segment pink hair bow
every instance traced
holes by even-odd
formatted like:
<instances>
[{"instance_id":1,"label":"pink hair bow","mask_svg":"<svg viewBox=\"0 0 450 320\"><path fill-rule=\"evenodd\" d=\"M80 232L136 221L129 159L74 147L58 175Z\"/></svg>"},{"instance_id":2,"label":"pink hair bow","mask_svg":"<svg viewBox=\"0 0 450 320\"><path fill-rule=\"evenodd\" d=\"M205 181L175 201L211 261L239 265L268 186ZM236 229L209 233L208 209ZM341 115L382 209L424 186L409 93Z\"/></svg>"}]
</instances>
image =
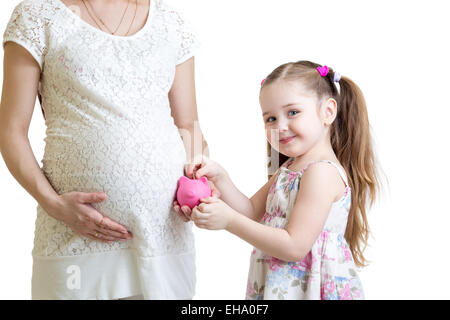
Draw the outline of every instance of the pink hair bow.
<instances>
[{"instance_id":1,"label":"pink hair bow","mask_svg":"<svg viewBox=\"0 0 450 320\"><path fill-rule=\"evenodd\" d=\"M323 77L327 76L327 75L329 71L329 70L328 66L324 65L323 67L318 67L316 68L320 75Z\"/></svg>"}]
</instances>

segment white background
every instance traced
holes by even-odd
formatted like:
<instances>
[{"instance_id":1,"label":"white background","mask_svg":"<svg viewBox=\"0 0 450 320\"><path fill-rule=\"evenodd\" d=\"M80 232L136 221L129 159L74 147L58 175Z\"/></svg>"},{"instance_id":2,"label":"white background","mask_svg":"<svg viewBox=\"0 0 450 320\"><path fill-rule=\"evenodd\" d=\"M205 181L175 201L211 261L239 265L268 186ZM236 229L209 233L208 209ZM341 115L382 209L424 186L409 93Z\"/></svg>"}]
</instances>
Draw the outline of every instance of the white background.
<instances>
[{"instance_id":1,"label":"white background","mask_svg":"<svg viewBox=\"0 0 450 320\"><path fill-rule=\"evenodd\" d=\"M450 268L448 240L450 218L448 185L450 178L448 145L450 109L448 92L450 70L449 63L447 1L391 1L383 0L373 1L227 0L168 0L188 17L202 40L202 46L196 57L196 76L198 109L201 127L210 147L211 158L226 168L237 186L250 198L266 181L266 145L258 97L260 82L269 72L282 63L299 60L309 60L330 66L340 73L353 79L361 88L366 97L378 158L387 179L383 195L369 213L369 220L373 235L365 255L373 262L359 272L367 299L449 299L450 278L445 275ZM0 166L0 299L31 299L31 252L33 244L36 201L15 181L2 160ZM244 299L251 246L225 231L208 231L195 228L197 252L197 287L195 299ZM37 103L28 136L40 166L44 147L45 127L39 104ZM0 29L4 30L17 0L2 0L0 4Z\"/></svg>"}]
</instances>

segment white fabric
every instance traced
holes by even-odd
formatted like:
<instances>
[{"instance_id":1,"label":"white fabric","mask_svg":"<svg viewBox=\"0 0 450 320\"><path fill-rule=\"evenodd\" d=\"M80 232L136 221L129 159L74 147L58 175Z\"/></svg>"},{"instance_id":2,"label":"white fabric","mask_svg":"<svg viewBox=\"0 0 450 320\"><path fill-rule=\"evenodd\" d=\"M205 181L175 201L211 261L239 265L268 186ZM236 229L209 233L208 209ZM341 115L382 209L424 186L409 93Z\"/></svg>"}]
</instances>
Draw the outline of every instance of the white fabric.
<instances>
[{"instance_id":1,"label":"white fabric","mask_svg":"<svg viewBox=\"0 0 450 320\"><path fill-rule=\"evenodd\" d=\"M41 67L40 93L47 126L42 171L58 194L72 191L87 192L103 191L108 196L104 202L93 205L95 209L126 226L135 235L133 240L109 244L78 236L62 222L52 218L38 205L33 254L34 257L32 299L112 299L141 294L147 299L184 299L193 297L195 286L195 249L191 223L186 223L171 209L178 178L183 175L186 154L181 137L171 115L168 94L174 78L176 65L192 57L199 43L191 28L182 15L160 0L151 0L149 16L144 27L133 35L125 37L108 34L90 25L73 12L59 0L25 0L16 6L4 34L3 45L9 40L20 44L34 57ZM68 264L79 266L88 281L83 283L80 290L68 290L66 283Z\"/></svg>"},{"instance_id":2,"label":"white fabric","mask_svg":"<svg viewBox=\"0 0 450 320\"><path fill-rule=\"evenodd\" d=\"M136 295L134 296L127 297L116 299L119 300L144 300L144 299L143 295Z\"/></svg>"}]
</instances>

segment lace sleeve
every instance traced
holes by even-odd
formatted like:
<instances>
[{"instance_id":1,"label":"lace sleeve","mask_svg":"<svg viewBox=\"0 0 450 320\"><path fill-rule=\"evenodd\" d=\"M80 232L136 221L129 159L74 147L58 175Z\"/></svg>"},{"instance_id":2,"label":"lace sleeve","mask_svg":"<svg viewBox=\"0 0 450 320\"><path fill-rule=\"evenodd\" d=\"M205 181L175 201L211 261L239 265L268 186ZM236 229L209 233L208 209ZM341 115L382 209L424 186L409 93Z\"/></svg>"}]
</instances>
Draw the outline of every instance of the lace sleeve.
<instances>
[{"instance_id":1,"label":"lace sleeve","mask_svg":"<svg viewBox=\"0 0 450 320\"><path fill-rule=\"evenodd\" d=\"M6 42L11 41L20 45L28 51L38 63L42 71L43 62L46 49L45 22L39 15L39 11L35 9L30 1L23 1L15 7L3 36L3 49Z\"/></svg>"},{"instance_id":2,"label":"lace sleeve","mask_svg":"<svg viewBox=\"0 0 450 320\"><path fill-rule=\"evenodd\" d=\"M183 63L194 55L196 51L200 46L200 41L192 25L181 12L173 11L174 15L175 21L174 21L176 33L178 39L176 61L176 65Z\"/></svg>"}]
</instances>

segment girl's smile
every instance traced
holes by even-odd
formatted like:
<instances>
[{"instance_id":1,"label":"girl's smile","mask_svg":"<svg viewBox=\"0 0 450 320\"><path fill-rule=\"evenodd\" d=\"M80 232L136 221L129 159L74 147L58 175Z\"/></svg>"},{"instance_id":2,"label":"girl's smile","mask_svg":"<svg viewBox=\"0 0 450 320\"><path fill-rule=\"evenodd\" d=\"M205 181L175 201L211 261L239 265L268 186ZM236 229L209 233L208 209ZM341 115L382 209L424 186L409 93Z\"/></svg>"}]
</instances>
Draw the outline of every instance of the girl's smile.
<instances>
[{"instance_id":1,"label":"girl's smile","mask_svg":"<svg viewBox=\"0 0 450 320\"><path fill-rule=\"evenodd\" d=\"M280 143L284 144L288 144L289 143L294 139L295 139L296 136L290 136L292 137L288 137L284 139L280 139Z\"/></svg>"}]
</instances>

